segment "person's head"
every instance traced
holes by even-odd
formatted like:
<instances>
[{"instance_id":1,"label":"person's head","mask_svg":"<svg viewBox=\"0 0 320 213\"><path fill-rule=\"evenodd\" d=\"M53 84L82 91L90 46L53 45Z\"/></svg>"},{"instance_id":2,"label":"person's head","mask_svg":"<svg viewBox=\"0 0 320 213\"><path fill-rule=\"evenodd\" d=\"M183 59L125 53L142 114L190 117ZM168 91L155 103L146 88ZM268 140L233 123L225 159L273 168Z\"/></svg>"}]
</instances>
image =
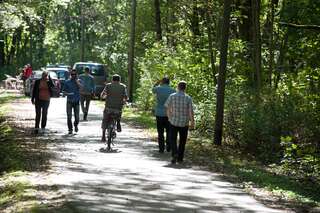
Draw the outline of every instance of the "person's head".
<instances>
[{"instance_id":1,"label":"person's head","mask_svg":"<svg viewBox=\"0 0 320 213\"><path fill-rule=\"evenodd\" d=\"M170 83L170 81L168 77L164 77L161 81L162 84L166 84L169 85Z\"/></svg>"},{"instance_id":2,"label":"person's head","mask_svg":"<svg viewBox=\"0 0 320 213\"><path fill-rule=\"evenodd\" d=\"M120 82L121 81L121 77L117 74L114 74L112 77L112 81L115 82Z\"/></svg>"},{"instance_id":3,"label":"person's head","mask_svg":"<svg viewBox=\"0 0 320 213\"><path fill-rule=\"evenodd\" d=\"M77 75L77 73L76 69L72 69L70 74L71 78L72 79L76 79Z\"/></svg>"},{"instance_id":4,"label":"person's head","mask_svg":"<svg viewBox=\"0 0 320 213\"><path fill-rule=\"evenodd\" d=\"M187 83L184 81L180 81L178 84L178 90L181 91L185 91L187 86Z\"/></svg>"},{"instance_id":5,"label":"person's head","mask_svg":"<svg viewBox=\"0 0 320 213\"><path fill-rule=\"evenodd\" d=\"M42 79L44 80L48 79L48 71L43 71L42 74Z\"/></svg>"},{"instance_id":6,"label":"person's head","mask_svg":"<svg viewBox=\"0 0 320 213\"><path fill-rule=\"evenodd\" d=\"M88 73L89 75L90 71L89 67L85 67L84 71L87 75Z\"/></svg>"}]
</instances>

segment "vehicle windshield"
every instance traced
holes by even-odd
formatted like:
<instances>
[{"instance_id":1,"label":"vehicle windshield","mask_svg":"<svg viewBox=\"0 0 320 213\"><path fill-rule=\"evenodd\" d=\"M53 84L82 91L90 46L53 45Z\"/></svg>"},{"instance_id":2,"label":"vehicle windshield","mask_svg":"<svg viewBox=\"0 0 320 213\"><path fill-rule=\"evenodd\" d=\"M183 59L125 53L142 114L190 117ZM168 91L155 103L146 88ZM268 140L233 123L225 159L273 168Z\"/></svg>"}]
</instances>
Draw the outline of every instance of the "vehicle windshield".
<instances>
[{"instance_id":1,"label":"vehicle windshield","mask_svg":"<svg viewBox=\"0 0 320 213\"><path fill-rule=\"evenodd\" d=\"M59 71L55 72L57 73L59 79L62 80L66 80L67 79L67 75L65 71Z\"/></svg>"},{"instance_id":2,"label":"vehicle windshield","mask_svg":"<svg viewBox=\"0 0 320 213\"><path fill-rule=\"evenodd\" d=\"M104 76L105 74L104 66L103 65L87 64L78 64L76 65L76 69L78 73L79 74L83 74L84 72L85 67L89 67L90 69L90 74L96 76Z\"/></svg>"},{"instance_id":3,"label":"vehicle windshield","mask_svg":"<svg viewBox=\"0 0 320 213\"><path fill-rule=\"evenodd\" d=\"M52 71L49 71L49 74L52 79L57 79L58 78L56 73Z\"/></svg>"},{"instance_id":4,"label":"vehicle windshield","mask_svg":"<svg viewBox=\"0 0 320 213\"><path fill-rule=\"evenodd\" d=\"M42 76L42 71L34 71L33 73L33 77L37 79L40 79Z\"/></svg>"}]
</instances>

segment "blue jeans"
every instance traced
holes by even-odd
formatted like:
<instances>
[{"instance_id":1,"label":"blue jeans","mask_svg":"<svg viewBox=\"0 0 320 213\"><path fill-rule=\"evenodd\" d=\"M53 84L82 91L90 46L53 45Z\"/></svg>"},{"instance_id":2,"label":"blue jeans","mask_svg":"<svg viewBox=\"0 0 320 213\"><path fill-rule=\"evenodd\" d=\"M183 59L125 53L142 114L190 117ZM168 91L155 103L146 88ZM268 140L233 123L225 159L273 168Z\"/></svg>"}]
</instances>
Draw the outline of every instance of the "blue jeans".
<instances>
[{"instance_id":1,"label":"blue jeans","mask_svg":"<svg viewBox=\"0 0 320 213\"><path fill-rule=\"evenodd\" d=\"M71 131L73 130L72 119L72 109L74 113L74 125L75 127L78 126L79 122L79 102L73 102L67 101L67 118L68 130Z\"/></svg>"}]
</instances>

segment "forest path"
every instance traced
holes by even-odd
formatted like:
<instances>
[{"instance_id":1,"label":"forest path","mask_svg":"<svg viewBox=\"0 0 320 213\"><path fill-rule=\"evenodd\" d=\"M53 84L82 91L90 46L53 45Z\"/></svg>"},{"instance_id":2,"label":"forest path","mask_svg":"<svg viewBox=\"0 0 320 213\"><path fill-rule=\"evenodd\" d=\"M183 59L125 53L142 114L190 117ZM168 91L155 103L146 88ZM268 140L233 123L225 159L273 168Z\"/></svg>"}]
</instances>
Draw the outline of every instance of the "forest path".
<instances>
[{"instance_id":1,"label":"forest path","mask_svg":"<svg viewBox=\"0 0 320 213\"><path fill-rule=\"evenodd\" d=\"M260 203L235 185L222 179L218 174L197 169L187 165L170 165L170 153L158 154L157 144L151 141L142 129L136 129L123 123L123 131L117 135L114 148L116 152L110 153L99 152L100 148L104 146L100 141L101 135L101 127L102 108L92 101L87 122L80 122L78 134L68 135L66 121L66 104L64 98L56 98L51 100L48 116L47 132L36 137L50 139L48 147L55 155L51 161L51 168L49 172L35 174L30 180L40 189L48 188L56 190L55 196L45 193L38 195L41 200L40 212L180 212L184 213L193 212L255 212L274 213L283 211L269 208ZM18 122L24 122L30 129L34 123L34 108L29 101L21 100L11 106Z\"/></svg>"}]
</instances>

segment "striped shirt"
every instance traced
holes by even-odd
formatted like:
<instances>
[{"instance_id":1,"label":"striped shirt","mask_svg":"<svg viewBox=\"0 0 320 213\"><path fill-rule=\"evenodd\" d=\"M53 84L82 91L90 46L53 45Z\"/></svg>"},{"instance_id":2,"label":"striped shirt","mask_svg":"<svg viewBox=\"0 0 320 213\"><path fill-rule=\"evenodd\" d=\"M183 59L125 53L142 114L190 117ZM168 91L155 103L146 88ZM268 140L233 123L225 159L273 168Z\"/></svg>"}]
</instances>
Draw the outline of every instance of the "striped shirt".
<instances>
[{"instance_id":1,"label":"striped shirt","mask_svg":"<svg viewBox=\"0 0 320 213\"><path fill-rule=\"evenodd\" d=\"M185 92L178 91L178 92L171 94L165 103L165 107L166 107L171 110L171 116L169 116L169 121L173 126L182 127L188 126L189 120L191 119L190 116L190 109L193 113L193 107L192 98L184 93Z\"/></svg>"}]
</instances>

